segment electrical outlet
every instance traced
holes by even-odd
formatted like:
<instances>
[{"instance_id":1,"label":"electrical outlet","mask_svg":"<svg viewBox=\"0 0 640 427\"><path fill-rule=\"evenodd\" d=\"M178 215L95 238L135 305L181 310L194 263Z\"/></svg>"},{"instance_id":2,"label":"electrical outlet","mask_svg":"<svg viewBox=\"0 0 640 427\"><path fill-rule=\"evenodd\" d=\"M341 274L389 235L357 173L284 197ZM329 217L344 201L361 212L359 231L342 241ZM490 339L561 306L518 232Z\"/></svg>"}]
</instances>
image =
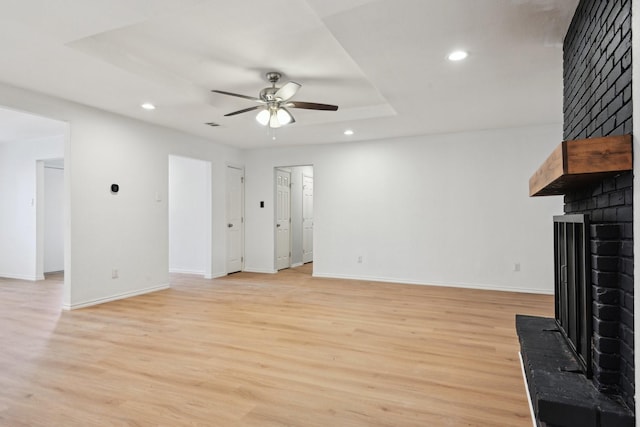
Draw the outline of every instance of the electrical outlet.
<instances>
[{"instance_id":1,"label":"electrical outlet","mask_svg":"<svg viewBox=\"0 0 640 427\"><path fill-rule=\"evenodd\" d=\"M513 271L515 272L519 272L521 270L521 266L520 263L516 263L515 262Z\"/></svg>"},{"instance_id":2,"label":"electrical outlet","mask_svg":"<svg viewBox=\"0 0 640 427\"><path fill-rule=\"evenodd\" d=\"M117 279L119 277L119 273L118 269L112 269L112 279Z\"/></svg>"},{"instance_id":3,"label":"electrical outlet","mask_svg":"<svg viewBox=\"0 0 640 427\"><path fill-rule=\"evenodd\" d=\"M357 263L361 263L363 262L363 258L362 256L358 256L357 261Z\"/></svg>"}]
</instances>

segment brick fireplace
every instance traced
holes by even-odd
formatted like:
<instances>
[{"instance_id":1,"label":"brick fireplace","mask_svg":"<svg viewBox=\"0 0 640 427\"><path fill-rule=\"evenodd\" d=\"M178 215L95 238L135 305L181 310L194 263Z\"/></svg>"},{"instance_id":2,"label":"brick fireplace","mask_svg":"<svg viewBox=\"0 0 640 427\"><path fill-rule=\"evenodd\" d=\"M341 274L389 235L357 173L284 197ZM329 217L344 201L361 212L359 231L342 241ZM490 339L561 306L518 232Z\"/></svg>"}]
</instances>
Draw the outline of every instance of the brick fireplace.
<instances>
[{"instance_id":1,"label":"brick fireplace","mask_svg":"<svg viewBox=\"0 0 640 427\"><path fill-rule=\"evenodd\" d=\"M588 370L582 368L571 345L558 331L560 327L554 320L519 316L517 322L524 368L537 421L539 426L634 426L634 335L633 172L631 168L631 134L633 130L631 84L631 0L604 1L581 0L564 41L564 142L532 177L531 196L564 194L564 215L583 215L590 224L587 231L589 258L585 274L591 293L589 318L591 323ZM577 160L572 166L571 155Z\"/></svg>"},{"instance_id":2,"label":"brick fireplace","mask_svg":"<svg viewBox=\"0 0 640 427\"><path fill-rule=\"evenodd\" d=\"M593 328L593 348L592 353L593 379L596 386L600 391L620 395L629 407L633 407L634 385L633 283L632 172L626 172L614 178L606 179L593 186L565 195L565 213L587 213L592 223L590 228L591 240L591 268Z\"/></svg>"}]
</instances>

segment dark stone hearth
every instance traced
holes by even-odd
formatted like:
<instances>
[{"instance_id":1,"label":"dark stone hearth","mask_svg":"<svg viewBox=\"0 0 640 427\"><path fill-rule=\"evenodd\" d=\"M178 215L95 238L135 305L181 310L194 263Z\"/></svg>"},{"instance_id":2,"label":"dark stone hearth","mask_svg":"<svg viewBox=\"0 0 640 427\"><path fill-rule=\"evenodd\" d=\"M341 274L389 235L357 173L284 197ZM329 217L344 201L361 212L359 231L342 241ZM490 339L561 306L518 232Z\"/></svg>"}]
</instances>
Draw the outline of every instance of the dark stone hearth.
<instances>
[{"instance_id":1,"label":"dark stone hearth","mask_svg":"<svg viewBox=\"0 0 640 427\"><path fill-rule=\"evenodd\" d=\"M516 315L516 327L520 342L524 369L535 414L541 426L552 427L631 427L635 426L633 413L622 404L597 390L592 381L582 374L573 354L557 329L555 319ZM604 363L611 363L609 359Z\"/></svg>"}]
</instances>

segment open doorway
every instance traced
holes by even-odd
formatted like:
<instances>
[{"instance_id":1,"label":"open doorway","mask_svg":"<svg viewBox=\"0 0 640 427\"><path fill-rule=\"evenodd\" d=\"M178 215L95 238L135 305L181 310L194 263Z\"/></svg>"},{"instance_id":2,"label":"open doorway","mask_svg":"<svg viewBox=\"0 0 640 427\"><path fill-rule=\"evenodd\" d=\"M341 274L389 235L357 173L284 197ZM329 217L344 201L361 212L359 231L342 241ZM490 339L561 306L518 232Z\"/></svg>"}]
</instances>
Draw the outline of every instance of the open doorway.
<instances>
[{"instance_id":1,"label":"open doorway","mask_svg":"<svg viewBox=\"0 0 640 427\"><path fill-rule=\"evenodd\" d=\"M169 155L169 186L168 195L169 217L169 271L173 273L194 274L210 278L212 274L212 263L211 248L212 244L211 231L212 218L211 189L211 162L192 158Z\"/></svg>"},{"instance_id":2,"label":"open doorway","mask_svg":"<svg viewBox=\"0 0 640 427\"><path fill-rule=\"evenodd\" d=\"M38 255L37 276L45 278L51 277L62 278L64 271L64 158L57 158L37 161L36 169L37 179L37 247Z\"/></svg>"},{"instance_id":3,"label":"open doorway","mask_svg":"<svg viewBox=\"0 0 640 427\"><path fill-rule=\"evenodd\" d=\"M69 134L69 127L68 123L0 107L0 277L34 281L44 279L44 229L45 205L44 197L45 191L44 159L59 159L63 161L65 154L65 143ZM55 196L59 214L64 215L64 206L69 202L64 196L64 172L59 172L60 181ZM62 229L56 230L56 240L64 247L64 240L68 235L63 218ZM64 270L64 249L57 255L62 258L62 268L58 262L57 269Z\"/></svg>"},{"instance_id":4,"label":"open doorway","mask_svg":"<svg viewBox=\"0 0 640 427\"><path fill-rule=\"evenodd\" d=\"M312 165L288 166L275 168L275 219L275 264L277 270L313 263L313 238L314 234L313 205L313 185L314 173Z\"/></svg>"}]
</instances>

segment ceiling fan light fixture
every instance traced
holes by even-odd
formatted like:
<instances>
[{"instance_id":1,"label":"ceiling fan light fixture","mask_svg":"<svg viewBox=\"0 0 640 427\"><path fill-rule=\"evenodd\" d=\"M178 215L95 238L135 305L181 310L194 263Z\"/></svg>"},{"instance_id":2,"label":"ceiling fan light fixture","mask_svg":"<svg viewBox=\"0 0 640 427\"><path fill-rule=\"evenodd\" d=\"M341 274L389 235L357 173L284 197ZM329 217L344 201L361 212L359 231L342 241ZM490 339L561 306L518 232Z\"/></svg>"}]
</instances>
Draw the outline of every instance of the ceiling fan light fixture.
<instances>
[{"instance_id":1,"label":"ceiling fan light fixture","mask_svg":"<svg viewBox=\"0 0 640 427\"><path fill-rule=\"evenodd\" d=\"M275 129L282 127L278 118L277 111L275 110L271 110L270 113L270 118L268 126Z\"/></svg>"},{"instance_id":2,"label":"ceiling fan light fixture","mask_svg":"<svg viewBox=\"0 0 640 427\"><path fill-rule=\"evenodd\" d=\"M266 126L269 124L270 118L270 114L269 110L265 109L264 109L258 113L256 117L256 119L262 126Z\"/></svg>"},{"instance_id":3,"label":"ceiling fan light fixture","mask_svg":"<svg viewBox=\"0 0 640 427\"><path fill-rule=\"evenodd\" d=\"M293 118L289 112L283 108L279 108L277 111L276 115L279 123L281 124L279 125L286 125L292 122Z\"/></svg>"}]
</instances>

